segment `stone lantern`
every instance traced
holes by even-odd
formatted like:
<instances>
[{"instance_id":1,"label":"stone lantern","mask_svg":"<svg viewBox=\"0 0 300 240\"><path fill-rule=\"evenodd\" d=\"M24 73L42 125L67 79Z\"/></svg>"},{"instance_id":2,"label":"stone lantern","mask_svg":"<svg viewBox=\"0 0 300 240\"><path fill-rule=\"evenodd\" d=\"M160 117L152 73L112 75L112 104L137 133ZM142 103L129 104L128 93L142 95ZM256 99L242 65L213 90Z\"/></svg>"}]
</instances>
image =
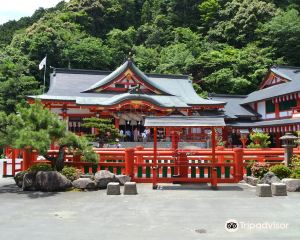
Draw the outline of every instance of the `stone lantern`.
<instances>
[{"instance_id":1,"label":"stone lantern","mask_svg":"<svg viewBox=\"0 0 300 240\"><path fill-rule=\"evenodd\" d=\"M299 138L295 136L291 133L286 133L284 136L280 137L280 140L282 140L282 147L284 147L284 157L285 165L288 166L291 164L291 161L293 153L293 148L296 146L295 141L296 140Z\"/></svg>"}]
</instances>

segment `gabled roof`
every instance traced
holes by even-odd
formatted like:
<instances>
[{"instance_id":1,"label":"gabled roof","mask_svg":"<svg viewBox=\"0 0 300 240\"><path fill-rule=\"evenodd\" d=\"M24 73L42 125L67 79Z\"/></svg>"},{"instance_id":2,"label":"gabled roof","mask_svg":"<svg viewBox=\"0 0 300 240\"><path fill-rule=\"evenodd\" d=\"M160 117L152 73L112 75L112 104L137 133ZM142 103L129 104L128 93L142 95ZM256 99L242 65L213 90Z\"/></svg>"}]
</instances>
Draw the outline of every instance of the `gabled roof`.
<instances>
[{"instance_id":1,"label":"gabled roof","mask_svg":"<svg viewBox=\"0 0 300 240\"><path fill-rule=\"evenodd\" d=\"M154 81L153 81L135 66L135 64L129 59L114 71L109 74L105 77L94 84L87 89L82 92L93 92L102 87L109 84L111 82L123 74L128 70L130 70L138 76L142 81L141 83L152 87L162 94L167 94L171 95L168 91L168 90L163 87L159 85Z\"/></svg>"},{"instance_id":2,"label":"gabled roof","mask_svg":"<svg viewBox=\"0 0 300 240\"><path fill-rule=\"evenodd\" d=\"M219 94L210 94L210 99L218 101L226 102L225 108L224 109L224 113L227 119L228 118L235 119L240 117L243 118L248 118L260 116L258 114L249 108L241 105L241 102L248 96L246 95L239 95Z\"/></svg>"},{"instance_id":3,"label":"gabled roof","mask_svg":"<svg viewBox=\"0 0 300 240\"><path fill-rule=\"evenodd\" d=\"M259 90L253 92L249 94L247 98L246 98L240 103L243 104L247 104L258 101L268 99L274 98L275 97L293 93L300 92L300 68L294 67L282 66L278 66L276 67L272 67L269 71L274 73L282 77L283 78L288 80L288 82L282 83Z\"/></svg>"},{"instance_id":4,"label":"gabled roof","mask_svg":"<svg viewBox=\"0 0 300 240\"><path fill-rule=\"evenodd\" d=\"M106 106L112 105L126 100L141 99L152 102L162 107L170 107L179 108L195 106L215 106L219 107L225 105L225 102L214 101L201 98L195 91L193 87L192 82L187 75L173 75L151 74L143 74L131 61L127 61L123 65L113 72L93 70L67 69L62 69L56 68L50 76L50 87L47 93L37 96L29 96L29 98L37 98L46 100L65 101L73 101L83 105L88 105L92 104ZM145 82L155 88L160 93L139 93L139 94L111 92L94 92L93 89L108 83L114 77L126 69L127 66Z\"/></svg>"}]
</instances>

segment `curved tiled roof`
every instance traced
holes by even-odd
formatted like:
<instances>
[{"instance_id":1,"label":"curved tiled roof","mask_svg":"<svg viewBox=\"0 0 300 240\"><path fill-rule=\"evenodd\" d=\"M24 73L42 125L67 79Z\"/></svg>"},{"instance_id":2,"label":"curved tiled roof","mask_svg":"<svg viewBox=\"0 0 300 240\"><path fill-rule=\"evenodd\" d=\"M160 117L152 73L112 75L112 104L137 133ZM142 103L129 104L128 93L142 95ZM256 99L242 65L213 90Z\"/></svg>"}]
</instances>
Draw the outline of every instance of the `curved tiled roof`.
<instances>
[{"instance_id":1,"label":"curved tiled roof","mask_svg":"<svg viewBox=\"0 0 300 240\"><path fill-rule=\"evenodd\" d=\"M240 103L246 99L247 95L230 95L214 94L210 94L211 99L214 100L219 101L226 102L226 104L224 108L224 112L227 118L231 118L233 119L241 117L244 118L249 118L258 116L258 114L253 111L245 106L242 106Z\"/></svg>"},{"instance_id":2,"label":"curved tiled roof","mask_svg":"<svg viewBox=\"0 0 300 240\"><path fill-rule=\"evenodd\" d=\"M157 83L153 81L135 66L132 61L128 60L127 61L115 70L105 77L82 92L91 92L96 89L107 84L112 81L128 69L130 69L134 72L146 83L165 94L170 94L167 89L165 89L161 86L157 85Z\"/></svg>"},{"instance_id":3,"label":"curved tiled roof","mask_svg":"<svg viewBox=\"0 0 300 240\"><path fill-rule=\"evenodd\" d=\"M221 106L226 104L224 102L209 100L201 98L195 91L193 87L192 82L187 75L173 75L151 74L145 74L138 69L131 61L126 61L122 66L112 72L93 70L67 69L54 69L54 72L50 76L50 87L47 93L39 96L31 96L29 97L50 100L75 101L79 104L89 105L90 104L101 105L106 106L115 104L125 99L143 99L147 101L151 101L161 107L176 107L180 108L185 107L189 107L194 105L201 106ZM129 68L140 76L141 80L150 85L154 88L160 91L160 94L136 94L112 92L94 92L92 90L108 83L126 69Z\"/></svg>"},{"instance_id":4,"label":"curved tiled roof","mask_svg":"<svg viewBox=\"0 0 300 240\"><path fill-rule=\"evenodd\" d=\"M248 95L241 103L242 104L247 104L258 101L268 99L274 98L275 97L293 93L300 92L300 68L294 67L279 66L277 67L271 67L270 71L288 80L288 82L275 85L259 90L253 92Z\"/></svg>"}]
</instances>

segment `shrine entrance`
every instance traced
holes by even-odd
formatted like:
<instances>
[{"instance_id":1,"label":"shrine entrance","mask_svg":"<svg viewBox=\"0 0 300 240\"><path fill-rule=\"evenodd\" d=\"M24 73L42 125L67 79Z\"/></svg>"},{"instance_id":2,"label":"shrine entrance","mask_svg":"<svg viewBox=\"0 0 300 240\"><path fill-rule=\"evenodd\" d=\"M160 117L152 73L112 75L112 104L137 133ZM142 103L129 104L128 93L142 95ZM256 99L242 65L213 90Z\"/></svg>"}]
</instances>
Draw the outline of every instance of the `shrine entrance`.
<instances>
[{"instance_id":1,"label":"shrine entrance","mask_svg":"<svg viewBox=\"0 0 300 240\"><path fill-rule=\"evenodd\" d=\"M145 122L145 126L148 127L153 128L153 142L154 140L153 151L152 171L153 179L152 177L153 188L156 189L158 183L171 182L201 182L210 183L213 189L217 187L218 179L218 175L225 173L225 165L223 165L218 160L216 156L216 128L225 127L225 123L223 118L212 117L172 116L166 117L146 117ZM211 149L207 150L206 156L202 155L198 156L196 149L180 149L178 145L178 135L176 130L183 127L187 128L198 127L209 127L211 130ZM166 128L168 127L172 133L172 146L173 158L171 163L165 165L168 169L163 170L164 166L161 164L161 160L158 160L158 154L157 139L158 135L157 128ZM233 161L227 165L227 168L229 176L234 174L234 166ZM159 175L159 168L166 172ZM216 172L220 170L220 174Z\"/></svg>"}]
</instances>

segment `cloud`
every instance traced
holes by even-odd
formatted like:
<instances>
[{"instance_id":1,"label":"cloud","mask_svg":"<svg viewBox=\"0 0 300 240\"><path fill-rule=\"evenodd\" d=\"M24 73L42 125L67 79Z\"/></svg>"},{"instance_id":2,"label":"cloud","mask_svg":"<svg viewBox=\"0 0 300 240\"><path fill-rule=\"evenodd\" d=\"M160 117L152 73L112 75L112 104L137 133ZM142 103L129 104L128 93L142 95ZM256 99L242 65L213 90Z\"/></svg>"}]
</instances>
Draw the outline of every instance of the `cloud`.
<instances>
[{"instance_id":1,"label":"cloud","mask_svg":"<svg viewBox=\"0 0 300 240\"><path fill-rule=\"evenodd\" d=\"M41 7L46 8L52 7L56 5L57 3L61 1L62 0L1 0L0 3L0 24L1 24L10 20L17 20L22 17L27 16L31 16L34 12L36 10Z\"/></svg>"}]
</instances>

